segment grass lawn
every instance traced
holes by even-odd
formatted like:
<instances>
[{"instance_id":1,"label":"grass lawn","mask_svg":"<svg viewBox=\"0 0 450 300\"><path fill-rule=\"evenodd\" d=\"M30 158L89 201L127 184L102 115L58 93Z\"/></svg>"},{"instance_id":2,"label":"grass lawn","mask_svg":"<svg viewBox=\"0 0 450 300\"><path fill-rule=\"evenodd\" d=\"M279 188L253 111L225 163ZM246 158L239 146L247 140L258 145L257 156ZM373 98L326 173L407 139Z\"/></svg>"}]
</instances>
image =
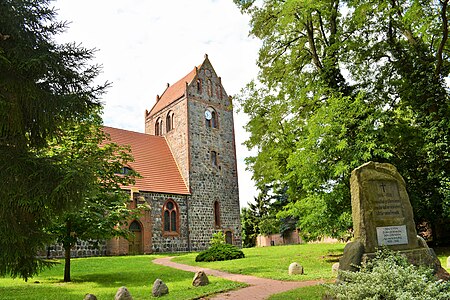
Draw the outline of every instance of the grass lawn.
<instances>
[{"instance_id":1,"label":"grass lawn","mask_svg":"<svg viewBox=\"0 0 450 300\"><path fill-rule=\"evenodd\" d=\"M244 286L243 284L209 276L210 285L199 287L192 287L193 273L178 270L154 264L150 261L164 255L150 255L148 256L104 257L72 259L72 282L68 283L62 282L63 274L63 264L58 265L25 282L21 279L0 278L0 298L4 300L8 299L21 300L27 299L52 300L81 300L86 293L92 293L99 299L113 299L119 287L126 285L134 299L152 299L151 291L154 282L158 277L165 282L169 289L169 294L162 299L193 299L198 297Z\"/></svg>"},{"instance_id":2,"label":"grass lawn","mask_svg":"<svg viewBox=\"0 0 450 300\"><path fill-rule=\"evenodd\" d=\"M274 295L273 295L268 299L271 300L321 300L323 295L326 291L326 287L322 285L315 285L317 286L312 286L296 289L286 292Z\"/></svg>"},{"instance_id":3,"label":"grass lawn","mask_svg":"<svg viewBox=\"0 0 450 300\"><path fill-rule=\"evenodd\" d=\"M450 268L447 268L447 259L450 255L450 247L441 247L439 248L434 248L435 252L439 259L443 268L446 268L447 271L450 272Z\"/></svg>"},{"instance_id":4,"label":"grass lawn","mask_svg":"<svg viewBox=\"0 0 450 300\"><path fill-rule=\"evenodd\" d=\"M156 278L162 279L169 286L169 294L162 299L194 299L199 297L244 286L246 285L209 276L211 284L207 286L194 288L191 284L193 277L193 273L178 270L153 264L152 260L166 255L150 255L146 256L106 257L72 259L72 283L62 283L63 273L63 264L59 265L42 273L26 282L20 279L0 278L0 299L44 299L81 300L87 292L94 294L100 299L113 299L117 289L121 286L127 286L134 299L152 299L151 293L152 285ZM196 253L185 254L175 257L174 261L196 266L222 270L229 272L282 280L289 280L334 279L335 277L331 272L331 266L343 252L344 244L309 244L242 249L247 258L221 262L195 263ZM319 285L294 290L272 296L270 300L284 299L319 300L326 288ZM289 264L295 261L303 265L306 274L289 276L287 271ZM450 254L450 248L437 248L436 252L445 269L447 258Z\"/></svg>"},{"instance_id":5,"label":"grass lawn","mask_svg":"<svg viewBox=\"0 0 450 300\"><path fill-rule=\"evenodd\" d=\"M345 244L341 243L325 243L321 244L307 244L251 248L247 248L243 249L246 258L227 261L213 262L195 262L196 253L192 253L175 257L173 261L190 265L216 269L238 274L253 275L259 277L270 278L280 280L295 280L332 279L336 276L331 273L331 267L333 263L338 262L339 257L342 255ZM292 262L296 262L304 267L305 275L288 275L288 267Z\"/></svg>"}]
</instances>

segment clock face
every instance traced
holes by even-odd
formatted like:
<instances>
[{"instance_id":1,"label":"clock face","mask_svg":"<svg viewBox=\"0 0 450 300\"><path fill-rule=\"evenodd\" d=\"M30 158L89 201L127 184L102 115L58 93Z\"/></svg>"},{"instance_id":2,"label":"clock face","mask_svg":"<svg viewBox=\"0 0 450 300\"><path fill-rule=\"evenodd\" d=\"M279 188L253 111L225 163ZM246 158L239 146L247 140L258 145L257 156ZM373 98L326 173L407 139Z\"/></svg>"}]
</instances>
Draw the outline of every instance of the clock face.
<instances>
[{"instance_id":1,"label":"clock face","mask_svg":"<svg viewBox=\"0 0 450 300\"><path fill-rule=\"evenodd\" d=\"M205 114L205 118L208 120L211 120L212 116L211 112L207 110L206 110L204 114Z\"/></svg>"}]
</instances>

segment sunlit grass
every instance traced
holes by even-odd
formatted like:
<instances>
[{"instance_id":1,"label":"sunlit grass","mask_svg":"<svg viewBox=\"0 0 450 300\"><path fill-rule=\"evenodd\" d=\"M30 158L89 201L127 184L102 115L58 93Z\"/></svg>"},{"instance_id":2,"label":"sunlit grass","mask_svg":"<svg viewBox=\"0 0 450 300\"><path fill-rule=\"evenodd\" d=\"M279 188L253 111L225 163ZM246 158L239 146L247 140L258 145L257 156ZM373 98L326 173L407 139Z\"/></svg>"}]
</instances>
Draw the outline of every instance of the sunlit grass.
<instances>
[{"instance_id":1,"label":"sunlit grass","mask_svg":"<svg viewBox=\"0 0 450 300\"><path fill-rule=\"evenodd\" d=\"M156 278L162 279L169 286L169 294L162 299L194 299L211 294L244 286L245 285L210 276L210 285L203 287L192 287L193 273L178 270L153 264L151 260L167 255L150 255L144 256L110 257L72 259L72 282L68 283L62 282L63 274L63 264L59 265L42 273L26 282L20 279L0 278L0 299L36 299L43 300L48 299L81 300L87 292L94 294L100 299L113 299L117 289L121 286L127 286L134 299L152 299L151 293L152 285ZM306 280L317 279L330 280L336 277L331 272L332 263L337 262L343 252L344 244L309 244L242 249L247 258L221 262L199 263L195 262L196 253L178 255L174 260L178 262L236 273L283 280ZM272 296L271 300L286 299L319 300L326 288L318 285L299 289ZM288 276L288 265L295 261L302 265L305 270L305 275ZM450 248L437 248L436 252L444 268L446 268L446 261L450 253Z\"/></svg>"},{"instance_id":2,"label":"sunlit grass","mask_svg":"<svg viewBox=\"0 0 450 300\"><path fill-rule=\"evenodd\" d=\"M213 262L195 262L196 253L192 253L179 256L173 259L174 261L191 265L204 267L226 271L231 273L251 275L259 277L269 278L281 280L295 280L332 279L336 276L331 272L331 267L333 263L338 262L339 257L342 255L345 244L341 243L324 243L320 244L307 244L280 246L249 248L242 249L245 254L245 258L227 261ZM292 262L296 262L304 267L305 275L288 275L288 267Z\"/></svg>"},{"instance_id":3,"label":"sunlit grass","mask_svg":"<svg viewBox=\"0 0 450 300\"><path fill-rule=\"evenodd\" d=\"M153 264L151 260L164 255L152 255L148 256L102 257L72 259L72 282L68 283L62 282L63 274L63 265L58 265L25 282L21 279L0 278L0 299L11 299L23 300L27 299L52 300L81 300L86 293L92 293L99 299L113 299L119 287L126 285L134 299L152 299L151 291L154 282L158 277L165 282L169 289L169 294L163 299L192 299L211 294L244 286L246 285L210 276L210 284L203 287L192 287L193 273L177 270L171 268Z\"/></svg>"}]
</instances>

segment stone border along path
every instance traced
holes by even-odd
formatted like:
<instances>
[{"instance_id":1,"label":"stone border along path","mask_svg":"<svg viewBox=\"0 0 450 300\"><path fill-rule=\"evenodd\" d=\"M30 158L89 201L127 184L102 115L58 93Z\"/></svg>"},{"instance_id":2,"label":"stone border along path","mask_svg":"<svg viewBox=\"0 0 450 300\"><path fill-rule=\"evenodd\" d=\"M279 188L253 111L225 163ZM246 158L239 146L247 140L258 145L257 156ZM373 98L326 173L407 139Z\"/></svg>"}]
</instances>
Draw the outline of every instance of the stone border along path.
<instances>
[{"instance_id":1,"label":"stone border along path","mask_svg":"<svg viewBox=\"0 0 450 300\"><path fill-rule=\"evenodd\" d=\"M322 280L298 281L284 281L262 278L247 275L233 274L217 270L186 265L170 261L174 257L165 257L163 258L158 258L153 260L153 263L195 273L200 270L203 270L206 274L234 281L242 282L250 285L249 286L236 290L221 293L207 298L208 299L222 300L223 299L234 299L257 300L267 299L270 295L281 293L292 289L314 285L326 282Z\"/></svg>"}]
</instances>

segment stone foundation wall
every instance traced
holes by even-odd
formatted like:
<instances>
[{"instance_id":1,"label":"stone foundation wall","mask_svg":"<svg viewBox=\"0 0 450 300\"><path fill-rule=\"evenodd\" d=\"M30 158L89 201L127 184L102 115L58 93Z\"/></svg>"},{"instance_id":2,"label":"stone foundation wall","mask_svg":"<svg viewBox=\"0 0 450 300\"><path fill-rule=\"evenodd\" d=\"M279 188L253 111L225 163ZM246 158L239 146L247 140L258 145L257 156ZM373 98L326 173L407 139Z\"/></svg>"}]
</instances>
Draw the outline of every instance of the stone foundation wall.
<instances>
[{"instance_id":1,"label":"stone foundation wall","mask_svg":"<svg viewBox=\"0 0 450 300\"><path fill-rule=\"evenodd\" d=\"M92 247L92 243L85 241L80 241L71 251L71 257L74 258L86 257L97 256L103 256L107 255L107 242L103 241L99 243L99 248ZM49 258L64 258L65 254L64 248L63 248L62 244L56 244L49 246L39 254L39 256Z\"/></svg>"}]
</instances>

